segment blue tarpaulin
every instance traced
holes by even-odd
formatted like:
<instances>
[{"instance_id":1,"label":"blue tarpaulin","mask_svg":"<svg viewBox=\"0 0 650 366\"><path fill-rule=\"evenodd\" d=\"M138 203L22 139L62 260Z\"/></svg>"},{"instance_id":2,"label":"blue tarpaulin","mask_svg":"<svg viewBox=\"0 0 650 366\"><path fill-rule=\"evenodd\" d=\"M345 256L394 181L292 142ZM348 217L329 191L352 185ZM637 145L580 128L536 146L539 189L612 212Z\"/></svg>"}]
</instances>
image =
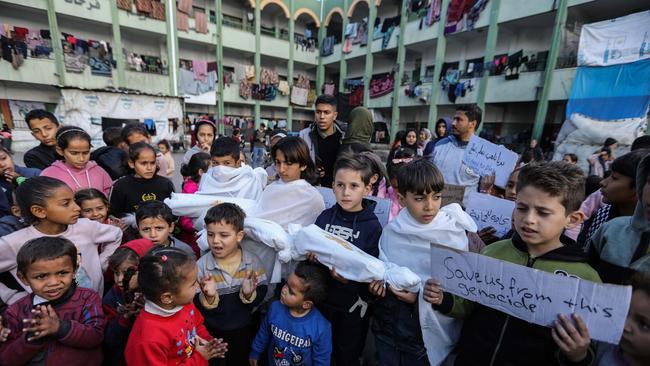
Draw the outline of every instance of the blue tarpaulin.
<instances>
[{"instance_id":1,"label":"blue tarpaulin","mask_svg":"<svg viewBox=\"0 0 650 366\"><path fill-rule=\"evenodd\" d=\"M636 61L638 62L602 67L578 67L570 98L567 105L567 113L565 117L569 118L574 113L579 113L598 120L611 120L644 117L647 113L650 102L650 59Z\"/></svg>"}]
</instances>

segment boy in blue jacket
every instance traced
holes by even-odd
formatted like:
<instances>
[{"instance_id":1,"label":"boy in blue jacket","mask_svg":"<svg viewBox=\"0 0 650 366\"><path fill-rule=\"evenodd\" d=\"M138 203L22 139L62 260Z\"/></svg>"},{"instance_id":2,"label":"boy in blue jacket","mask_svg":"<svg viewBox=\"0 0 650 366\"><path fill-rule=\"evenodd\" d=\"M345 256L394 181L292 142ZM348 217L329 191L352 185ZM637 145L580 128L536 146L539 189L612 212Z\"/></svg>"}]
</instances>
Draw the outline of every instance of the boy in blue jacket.
<instances>
[{"instance_id":1,"label":"boy in blue jacket","mask_svg":"<svg viewBox=\"0 0 650 366\"><path fill-rule=\"evenodd\" d=\"M337 203L332 207L323 211L315 222L317 226L353 244L368 254L378 257L378 243L382 232L382 228L374 211L376 205L374 201L363 198L371 192L373 171L371 161L363 155L350 155L346 154L339 157L334 166L334 177L333 188ZM369 318L367 301L370 296L367 285L345 279L339 276L333 267L328 285L328 297L319 308L332 325L333 333L333 357L336 365L359 365L369 325ZM311 255L311 259L317 259Z\"/></svg>"},{"instance_id":2,"label":"boy in blue jacket","mask_svg":"<svg viewBox=\"0 0 650 366\"><path fill-rule=\"evenodd\" d=\"M257 366L262 353L267 349L268 359L268 365L330 366L332 346L332 335L330 323L323 316L314 305L323 300L326 295L326 275L318 265L305 262L300 262L294 272L290 275L281 291L280 300L272 303L252 345L252 350L249 357L249 366Z\"/></svg>"}]
</instances>

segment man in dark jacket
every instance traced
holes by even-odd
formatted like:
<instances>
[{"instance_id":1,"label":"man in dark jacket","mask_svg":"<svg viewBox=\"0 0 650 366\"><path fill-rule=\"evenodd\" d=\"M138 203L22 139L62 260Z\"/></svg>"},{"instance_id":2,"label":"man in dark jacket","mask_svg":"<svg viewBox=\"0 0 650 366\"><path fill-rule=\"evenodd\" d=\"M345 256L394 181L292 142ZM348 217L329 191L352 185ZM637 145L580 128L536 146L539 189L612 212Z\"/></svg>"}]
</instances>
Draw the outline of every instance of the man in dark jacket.
<instances>
[{"instance_id":1,"label":"man in dark jacket","mask_svg":"<svg viewBox=\"0 0 650 366\"><path fill-rule=\"evenodd\" d=\"M126 165L127 155L124 148L121 148L120 145L127 147L121 136L121 129L118 127L112 127L104 130L102 138L106 146L99 148L91 153L91 160L93 160L109 174L112 180L116 180L128 174L128 170Z\"/></svg>"},{"instance_id":2,"label":"man in dark jacket","mask_svg":"<svg viewBox=\"0 0 650 366\"><path fill-rule=\"evenodd\" d=\"M39 145L26 152L23 159L25 166L29 168L34 168L42 170L48 167L57 160L62 158L56 152L55 148L57 143L56 136L59 126L59 122L53 114L47 111L39 109L31 110L24 118L32 134L40 143Z\"/></svg>"}]
</instances>

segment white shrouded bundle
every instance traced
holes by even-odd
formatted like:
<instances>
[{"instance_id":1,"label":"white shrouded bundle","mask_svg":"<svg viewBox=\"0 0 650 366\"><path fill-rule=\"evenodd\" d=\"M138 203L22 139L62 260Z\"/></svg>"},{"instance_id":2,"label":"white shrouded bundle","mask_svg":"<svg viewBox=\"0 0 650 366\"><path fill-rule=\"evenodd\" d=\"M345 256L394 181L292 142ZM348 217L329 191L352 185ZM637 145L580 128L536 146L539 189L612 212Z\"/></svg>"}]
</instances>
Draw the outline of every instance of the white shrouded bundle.
<instances>
[{"instance_id":1,"label":"white shrouded bundle","mask_svg":"<svg viewBox=\"0 0 650 366\"><path fill-rule=\"evenodd\" d=\"M258 200L261 196L263 190L267 182L268 176L265 170L261 168L253 168L244 164L238 168L222 166L211 167L201 178L198 193L219 196L237 197Z\"/></svg>"},{"instance_id":2,"label":"white shrouded bundle","mask_svg":"<svg viewBox=\"0 0 650 366\"><path fill-rule=\"evenodd\" d=\"M199 194L199 193L192 194L176 193L172 193L171 197L164 200L164 203L171 208L173 214L177 216L186 216L194 219L195 228L200 231L203 227L203 218L206 213L211 207L225 202L237 204L247 215L254 210L256 202L250 199L221 196Z\"/></svg>"},{"instance_id":3,"label":"white shrouded bundle","mask_svg":"<svg viewBox=\"0 0 650 366\"><path fill-rule=\"evenodd\" d=\"M352 244L338 237L323 230L315 225L309 225L296 232L293 240L294 248L293 259L298 260L305 259L306 254L310 252L316 255L319 262L331 269L334 267L339 275L349 280L368 283L374 280L383 280L396 289L418 292L420 284L420 277L407 268L398 266L394 264L385 262L366 253Z\"/></svg>"}]
</instances>

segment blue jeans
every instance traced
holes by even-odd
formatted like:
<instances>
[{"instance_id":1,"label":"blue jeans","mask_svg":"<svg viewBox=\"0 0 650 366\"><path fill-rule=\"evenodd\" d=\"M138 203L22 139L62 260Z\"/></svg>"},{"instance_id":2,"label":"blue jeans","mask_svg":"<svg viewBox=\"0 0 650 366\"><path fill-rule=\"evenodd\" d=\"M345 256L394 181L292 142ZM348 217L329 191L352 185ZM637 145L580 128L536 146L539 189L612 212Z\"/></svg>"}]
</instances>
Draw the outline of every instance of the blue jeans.
<instances>
[{"instance_id":1,"label":"blue jeans","mask_svg":"<svg viewBox=\"0 0 650 366\"><path fill-rule=\"evenodd\" d=\"M412 354L399 349L394 345L382 340L381 337L375 337L375 345L377 353L377 357L379 365L384 366L430 366L425 349L421 354Z\"/></svg>"},{"instance_id":2,"label":"blue jeans","mask_svg":"<svg viewBox=\"0 0 650 366\"><path fill-rule=\"evenodd\" d=\"M253 152L251 159L251 164L253 168L259 167L263 166L264 162L264 156L267 150L263 147L254 147Z\"/></svg>"}]
</instances>

